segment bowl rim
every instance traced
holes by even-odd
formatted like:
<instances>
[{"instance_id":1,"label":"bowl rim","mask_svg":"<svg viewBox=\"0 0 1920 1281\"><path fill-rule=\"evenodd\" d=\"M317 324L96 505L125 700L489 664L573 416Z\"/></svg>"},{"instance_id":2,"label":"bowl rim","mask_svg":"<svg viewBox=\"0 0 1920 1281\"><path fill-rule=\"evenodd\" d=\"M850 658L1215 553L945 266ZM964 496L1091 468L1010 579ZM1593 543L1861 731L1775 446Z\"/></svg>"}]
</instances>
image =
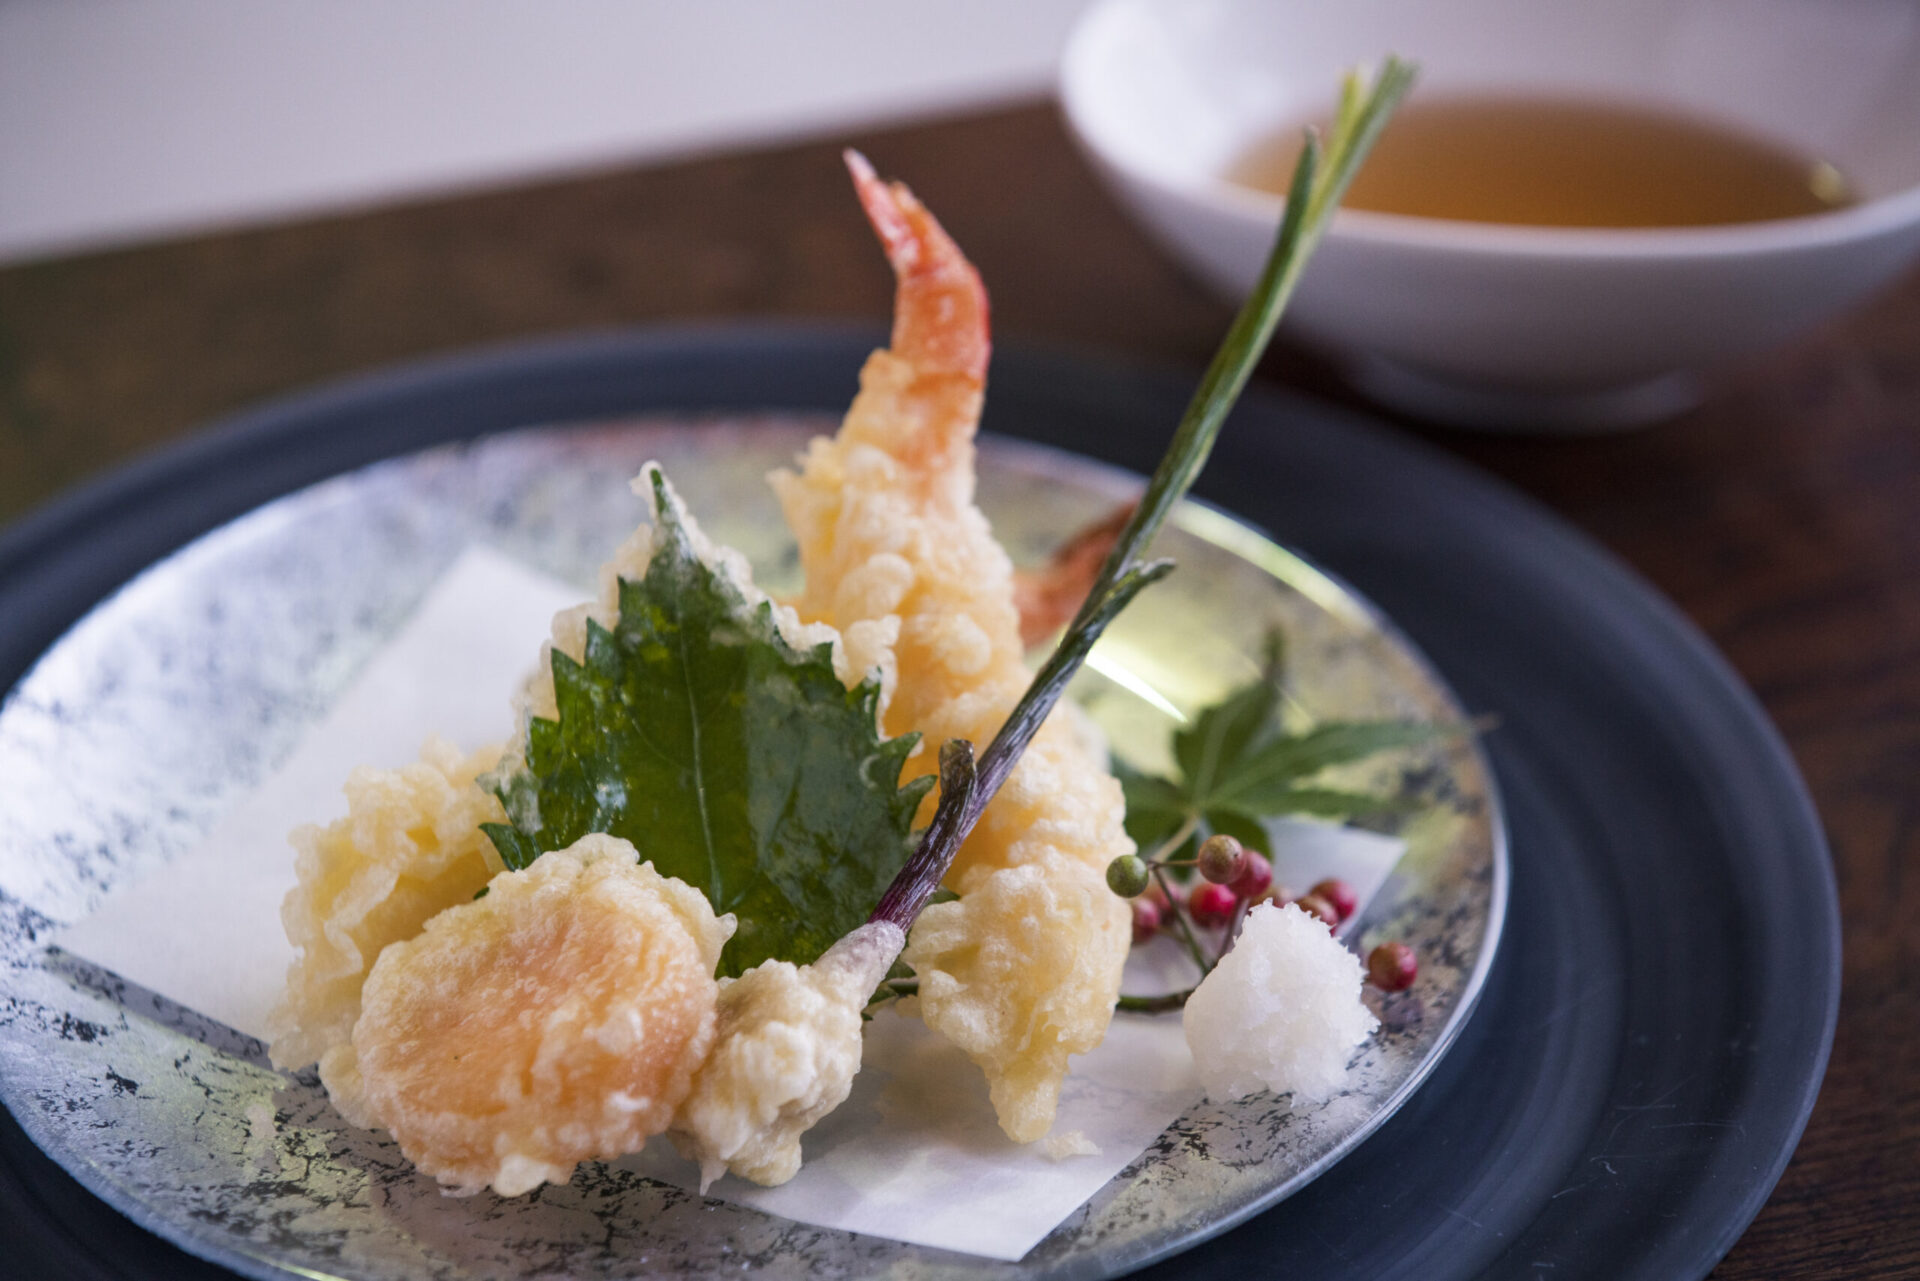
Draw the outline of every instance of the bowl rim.
<instances>
[{"instance_id":1,"label":"bowl rim","mask_svg":"<svg viewBox=\"0 0 1920 1281\"><path fill-rule=\"evenodd\" d=\"M1920 181L1856 204L1813 214L1751 222L1695 226L1631 228L1546 226L1475 222L1350 209L1338 210L1326 234L1333 241L1483 258L1570 259L1601 262L1707 260L1776 256L1859 245L1904 233L1920 235ZM1090 102L1106 64L1093 53L1100 29L1113 14L1144 0L1093 0L1074 23L1059 60L1058 97L1070 129L1088 153L1132 182L1174 199L1244 223L1278 225L1286 198L1238 183L1217 172L1182 176L1143 161L1140 151L1125 145Z\"/></svg>"}]
</instances>

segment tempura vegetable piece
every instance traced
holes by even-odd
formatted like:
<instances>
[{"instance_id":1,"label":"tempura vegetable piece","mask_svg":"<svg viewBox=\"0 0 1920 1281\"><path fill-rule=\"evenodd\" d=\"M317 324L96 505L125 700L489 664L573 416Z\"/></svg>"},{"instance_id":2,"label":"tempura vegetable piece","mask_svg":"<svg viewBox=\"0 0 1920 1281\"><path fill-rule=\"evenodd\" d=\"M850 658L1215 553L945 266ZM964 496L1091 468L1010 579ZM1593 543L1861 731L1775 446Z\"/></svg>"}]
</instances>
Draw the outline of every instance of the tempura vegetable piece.
<instances>
[{"instance_id":1,"label":"tempura vegetable piece","mask_svg":"<svg viewBox=\"0 0 1920 1281\"><path fill-rule=\"evenodd\" d=\"M979 868L961 878L960 898L925 908L902 957L917 975L924 1018L929 1007L937 1012L937 1028L983 1066L1000 1125L1015 1141L1032 1142L1045 1136L1052 1123L1069 1054L1086 1052L1099 1044L1112 1017L1113 999L1108 993L1107 957L1130 946L1130 913L1113 914L1109 905L1119 900L1107 889L1102 875L1054 853L1034 862L990 872Z\"/></svg>"},{"instance_id":2,"label":"tempura vegetable piece","mask_svg":"<svg viewBox=\"0 0 1920 1281\"><path fill-rule=\"evenodd\" d=\"M718 990L712 971L735 922L715 915L699 892L642 864L626 841L595 834L492 881L486 896L437 915L418 938L389 945L369 976L352 1038L353 1058L330 1084L344 1115L389 1129L413 1164L453 1190L468 1194L488 1185L507 1197L569 1178L575 1162L630 1153L667 1127L713 1041Z\"/></svg>"},{"instance_id":3,"label":"tempura vegetable piece","mask_svg":"<svg viewBox=\"0 0 1920 1281\"><path fill-rule=\"evenodd\" d=\"M861 198L899 279L891 349L873 352L861 373L861 389L836 437L812 441L796 472L777 472L771 479L799 545L807 586L796 602L801 617L849 631L893 616L899 619L894 695L884 717L889 734L918 730L924 737L906 773L932 772L931 752L950 739L989 743L1028 685L1010 561L974 502L974 446L989 350L986 299L977 274L933 218L903 186L883 184L860 157L848 155ZM1113 857L1130 852L1119 786L1059 716L1046 723L959 853L948 883L975 893L1000 869L1078 864L1098 877ZM1015 1008L1041 1018L1041 1008L1011 1006L984 1024L961 990L942 987L919 1002L924 1021L965 1046L987 1073L1003 1127L1015 1137L1037 1138L1047 1127L1067 1053L1089 1050L1101 1040L1109 1016L1090 1017L1062 1039L1053 1027L1020 1025ZM1129 943L1127 904L1108 894L1067 917L1061 928L1079 931L1064 944L1078 962L1069 971L1046 972L1054 948L993 912L967 914L968 945L991 951L1019 982L1075 985L1058 998L1073 1009L1112 1009Z\"/></svg>"},{"instance_id":4,"label":"tempura vegetable piece","mask_svg":"<svg viewBox=\"0 0 1920 1281\"><path fill-rule=\"evenodd\" d=\"M862 1061L862 1009L900 952L904 936L898 926L874 921L845 936L808 967L772 959L721 985L716 1041L669 1133L681 1153L701 1165L701 1191L727 1171L769 1187L787 1182L801 1167L801 1135L845 1100Z\"/></svg>"},{"instance_id":5,"label":"tempura vegetable piece","mask_svg":"<svg viewBox=\"0 0 1920 1281\"><path fill-rule=\"evenodd\" d=\"M271 1058L278 1067L294 1068L319 1060L325 1073L327 1053L345 1044L360 1013L362 985L384 946L417 934L428 919L447 908L470 900L501 865L480 824L503 818L499 803L474 783L477 775L495 766L501 750L496 744L463 758L453 746L437 738L427 742L420 761L397 770L355 769L346 783L348 815L324 827L305 826L290 834L297 851L297 883L282 905L282 922L298 954L289 970L286 994L270 1015Z\"/></svg>"}]
</instances>

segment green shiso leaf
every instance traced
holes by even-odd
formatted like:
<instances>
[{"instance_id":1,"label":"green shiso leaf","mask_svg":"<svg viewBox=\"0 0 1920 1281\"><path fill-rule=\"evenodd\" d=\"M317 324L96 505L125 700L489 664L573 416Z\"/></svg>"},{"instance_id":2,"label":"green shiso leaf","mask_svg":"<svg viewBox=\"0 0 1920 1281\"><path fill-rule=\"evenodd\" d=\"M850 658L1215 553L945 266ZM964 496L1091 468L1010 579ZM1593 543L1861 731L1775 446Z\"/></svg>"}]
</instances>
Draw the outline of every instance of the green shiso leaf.
<instances>
[{"instance_id":1,"label":"green shiso leaf","mask_svg":"<svg viewBox=\"0 0 1920 1281\"><path fill-rule=\"evenodd\" d=\"M719 974L736 975L771 957L805 965L863 922L911 850L913 817L933 778L897 785L915 736L884 740L876 730L877 681L869 679L850 690L834 675L828 646L798 650L779 636L769 603L751 604L732 581L696 555L681 502L657 469L650 472L657 515L653 553L641 581L620 581L618 621L612 631L590 622L583 662L552 653L558 718L531 720L523 768L509 768L487 781L511 819L486 829L507 865L517 869L592 832L624 837L661 872L702 889L717 913L735 912L739 925L720 961Z\"/></svg>"}]
</instances>

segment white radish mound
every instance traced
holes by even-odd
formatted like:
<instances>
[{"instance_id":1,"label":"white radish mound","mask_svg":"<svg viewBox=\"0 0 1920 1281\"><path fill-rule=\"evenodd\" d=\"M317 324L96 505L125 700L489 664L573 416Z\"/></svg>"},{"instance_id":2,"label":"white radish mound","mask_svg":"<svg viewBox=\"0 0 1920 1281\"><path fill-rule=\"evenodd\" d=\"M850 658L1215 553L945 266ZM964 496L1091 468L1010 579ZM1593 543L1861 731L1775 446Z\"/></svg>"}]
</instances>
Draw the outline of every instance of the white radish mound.
<instances>
[{"instance_id":1,"label":"white radish mound","mask_svg":"<svg viewBox=\"0 0 1920 1281\"><path fill-rule=\"evenodd\" d=\"M1359 959L1338 942L1321 922L1295 906L1259 905L1249 912L1235 946L1188 999L1182 1024L1204 1090L1215 1101L1244 1097L1264 1089L1302 1101L1321 1101L1342 1090L1352 1050L1372 1033L1378 1022L1360 999L1364 971Z\"/></svg>"}]
</instances>

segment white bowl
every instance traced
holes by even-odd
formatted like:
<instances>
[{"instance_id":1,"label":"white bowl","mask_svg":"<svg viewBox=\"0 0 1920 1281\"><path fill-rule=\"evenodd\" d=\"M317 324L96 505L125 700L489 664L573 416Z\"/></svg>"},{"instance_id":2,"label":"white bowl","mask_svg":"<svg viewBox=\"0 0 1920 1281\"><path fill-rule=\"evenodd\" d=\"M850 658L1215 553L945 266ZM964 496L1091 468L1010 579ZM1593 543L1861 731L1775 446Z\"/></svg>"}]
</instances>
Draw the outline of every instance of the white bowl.
<instances>
[{"instance_id":1,"label":"white bowl","mask_svg":"<svg viewBox=\"0 0 1920 1281\"><path fill-rule=\"evenodd\" d=\"M1738 127L1838 165L1862 199L1834 212L1767 222L1671 229L1563 229L1460 222L1349 210L1338 213L1288 312L1292 333L1345 356L1358 383L1380 399L1447 421L1488 428L1601 429L1665 417L1697 399L1699 369L1777 344L1834 315L1894 277L1920 250L1920 4L1907 0L1325 0L1100 0L1080 19L1062 62L1062 98L1071 129L1123 202L1200 278L1233 300L1244 296L1269 250L1282 200L1225 179L1230 163L1277 128L1329 112L1344 69L1395 52L1421 64L1420 92L1571 96L1669 109Z\"/></svg>"}]
</instances>

